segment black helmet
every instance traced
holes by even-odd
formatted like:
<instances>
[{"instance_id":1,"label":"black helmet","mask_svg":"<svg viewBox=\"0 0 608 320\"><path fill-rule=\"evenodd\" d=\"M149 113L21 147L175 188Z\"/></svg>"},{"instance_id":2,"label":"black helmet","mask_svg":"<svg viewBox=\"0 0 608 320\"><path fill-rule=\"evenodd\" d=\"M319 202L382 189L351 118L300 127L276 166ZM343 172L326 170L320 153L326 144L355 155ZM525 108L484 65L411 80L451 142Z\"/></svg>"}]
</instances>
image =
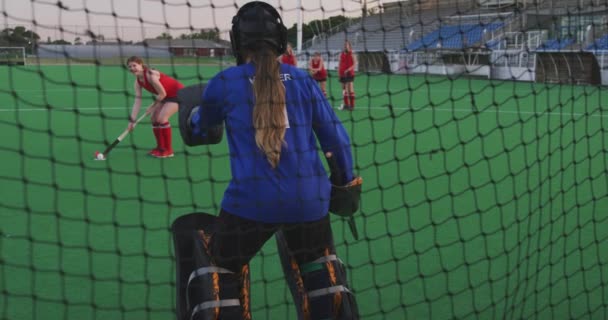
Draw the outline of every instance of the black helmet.
<instances>
[{"instance_id":1,"label":"black helmet","mask_svg":"<svg viewBox=\"0 0 608 320\"><path fill-rule=\"evenodd\" d=\"M285 52L287 43L287 29L284 24L281 17L275 8L264 2L258 1L254 1L246 4L238 10L237 14L232 18L232 27L230 32L230 36L233 54L237 59L238 64L242 63L240 55L241 49L249 47L252 48L256 47L261 40L274 47L279 55Z\"/></svg>"}]
</instances>

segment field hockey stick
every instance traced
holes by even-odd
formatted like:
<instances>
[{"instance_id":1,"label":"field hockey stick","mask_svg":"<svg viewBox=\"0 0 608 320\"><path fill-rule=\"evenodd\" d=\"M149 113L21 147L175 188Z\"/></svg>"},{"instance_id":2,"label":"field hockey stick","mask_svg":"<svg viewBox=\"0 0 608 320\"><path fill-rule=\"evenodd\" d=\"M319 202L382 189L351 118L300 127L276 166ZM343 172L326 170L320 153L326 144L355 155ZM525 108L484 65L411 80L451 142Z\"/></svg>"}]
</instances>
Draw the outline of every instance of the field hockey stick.
<instances>
[{"instance_id":1,"label":"field hockey stick","mask_svg":"<svg viewBox=\"0 0 608 320\"><path fill-rule=\"evenodd\" d=\"M96 150L94 160L106 160L107 155L111 152L111 150L129 134L130 130L128 128L119 136L101 153L97 152ZM145 113L144 112L134 123L134 127L144 118L149 114Z\"/></svg>"}]
</instances>

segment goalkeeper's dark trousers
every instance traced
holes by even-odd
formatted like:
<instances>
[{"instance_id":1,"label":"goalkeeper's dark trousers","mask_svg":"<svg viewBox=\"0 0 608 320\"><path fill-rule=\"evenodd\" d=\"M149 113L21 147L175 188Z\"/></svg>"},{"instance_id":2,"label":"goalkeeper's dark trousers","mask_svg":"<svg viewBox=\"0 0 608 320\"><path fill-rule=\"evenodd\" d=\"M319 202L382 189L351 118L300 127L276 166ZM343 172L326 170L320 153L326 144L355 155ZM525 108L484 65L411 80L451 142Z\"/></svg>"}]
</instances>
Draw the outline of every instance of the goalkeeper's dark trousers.
<instances>
[{"instance_id":1,"label":"goalkeeper's dark trousers","mask_svg":"<svg viewBox=\"0 0 608 320\"><path fill-rule=\"evenodd\" d=\"M216 265L234 272L238 272L245 265L256 255L265 243L269 239L278 231L282 230L285 239L289 248L293 253L298 264L304 264L324 256L325 250L329 248L333 249L333 240L329 214L317 221L300 223L286 224L264 223L245 219L222 210L216 222L216 229L210 243L210 249Z\"/></svg>"}]
</instances>

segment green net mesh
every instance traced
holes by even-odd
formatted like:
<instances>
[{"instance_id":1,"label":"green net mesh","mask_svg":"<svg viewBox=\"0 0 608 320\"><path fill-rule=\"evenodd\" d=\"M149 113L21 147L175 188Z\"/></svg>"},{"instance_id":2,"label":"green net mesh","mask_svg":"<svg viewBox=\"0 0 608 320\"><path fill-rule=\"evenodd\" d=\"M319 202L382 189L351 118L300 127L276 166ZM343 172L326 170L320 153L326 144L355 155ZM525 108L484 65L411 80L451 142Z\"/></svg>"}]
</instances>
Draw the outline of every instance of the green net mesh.
<instances>
[{"instance_id":1,"label":"green net mesh","mask_svg":"<svg viewBox=\"0 0 608 320\"><path fill-rule=\"evenodd\" d=\"M342 217L331 217L338 254L347 266L349 282L357 298L362 319L608 319L608 121L607 90L608 9L606 1L442 1L305 1L300 9L296 0L271 1L284 17L302 69L313 53L320 52L329 71L328 98L351 135L357 173L365 179L361 207L355 218L361 239L355 241ZM138 54L149 64L188 85L205 82L222 69L234 65L227 34L231 17L244 2L231 0L103 1L22 1L0 0L0 160L0 319L172 319L175 311L175 270L169 225L177 216L196 211L218 213L224 189L230 180L229 155L225 141L217 146L189 148L182 144L177 130L173 130L175 158L158 160L146 154L155 145L149 122L144 121L116 147L106 161L93 161L93 154L109 145L126 127L134 97L132 75L123 67L127 57ZM250 263L253 319L296 319L296 314L281 269L273 240ZM352 112L338 109L343 97L336 70L344 40L350 40L359 62L355 83L356 107ZM303 23L300 44L296 23L301 12Z\"/></svg>"}]
</instances>

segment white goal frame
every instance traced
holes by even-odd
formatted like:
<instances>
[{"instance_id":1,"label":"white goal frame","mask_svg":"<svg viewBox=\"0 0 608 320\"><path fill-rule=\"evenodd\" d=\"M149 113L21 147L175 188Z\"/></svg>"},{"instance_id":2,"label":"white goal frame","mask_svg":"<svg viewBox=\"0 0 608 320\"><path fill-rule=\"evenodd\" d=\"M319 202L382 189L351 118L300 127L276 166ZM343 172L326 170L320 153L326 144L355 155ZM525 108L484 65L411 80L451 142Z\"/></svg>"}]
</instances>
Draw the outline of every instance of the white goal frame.
<instances>
[{"instance_id":1,"label":"white goal frame","mask_svg":"<svg viewBox=\"0 0 608 320\"><path fill-rule=\"evenodd\" d=\"M0 45L0 65L26 65L26 54L25 47L1 47ZM6 51L10 51L9 50L19 51L19 58L12 59L7 55L2 54Z\"/></svg>"}]
</instances>

